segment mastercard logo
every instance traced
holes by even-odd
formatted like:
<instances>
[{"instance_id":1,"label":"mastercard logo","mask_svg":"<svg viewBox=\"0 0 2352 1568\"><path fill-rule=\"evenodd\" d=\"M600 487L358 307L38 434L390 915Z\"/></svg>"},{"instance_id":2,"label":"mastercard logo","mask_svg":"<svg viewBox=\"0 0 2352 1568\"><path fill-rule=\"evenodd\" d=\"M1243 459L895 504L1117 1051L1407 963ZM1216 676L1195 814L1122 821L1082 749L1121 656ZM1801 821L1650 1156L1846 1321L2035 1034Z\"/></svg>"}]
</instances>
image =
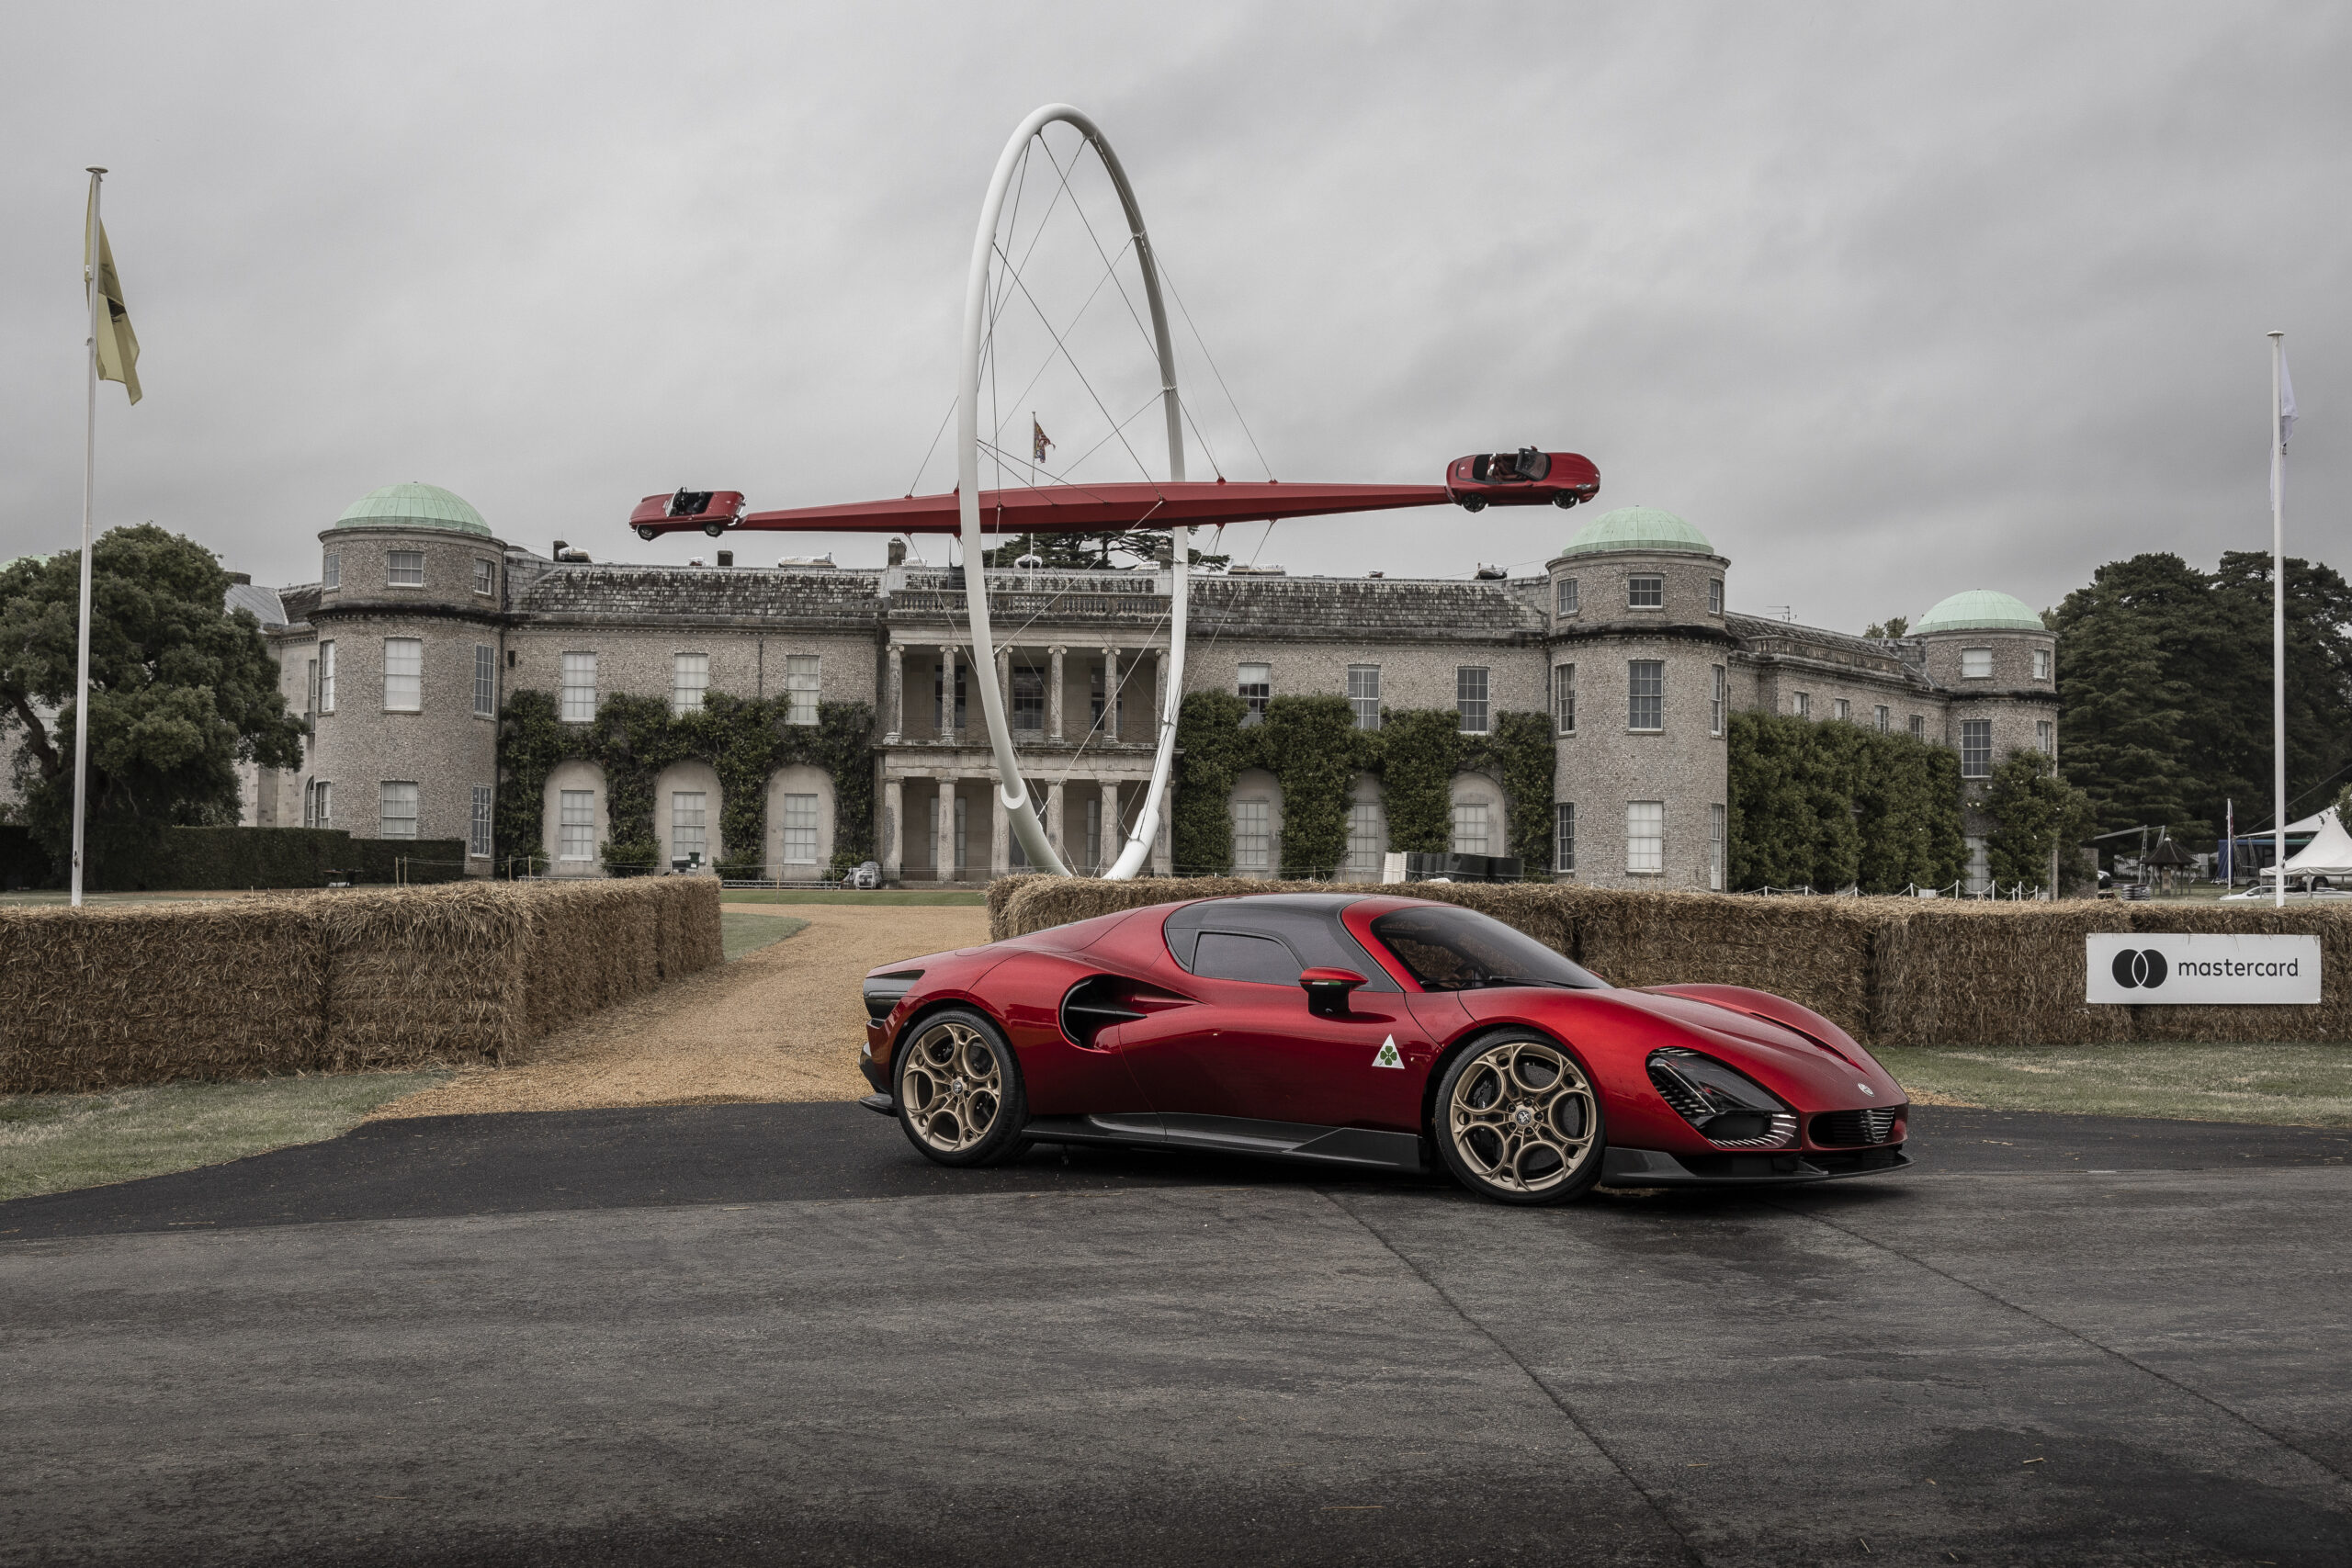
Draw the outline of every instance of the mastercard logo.
<instances>
[{"instance_id":1,"label":"mastercard logo","mask_svg":"<svg viewBox=\"0 0 2352 1568\"><path fill-rule=\"evenodd\" d=\"M2168 976L2169 965L2164 954L2154 950L2132 950L2125 949L2116 954L2111 966L2112 976L2119 986L2125 988L2152 988L2161 986Z\"/></svg>"}]
</instances>

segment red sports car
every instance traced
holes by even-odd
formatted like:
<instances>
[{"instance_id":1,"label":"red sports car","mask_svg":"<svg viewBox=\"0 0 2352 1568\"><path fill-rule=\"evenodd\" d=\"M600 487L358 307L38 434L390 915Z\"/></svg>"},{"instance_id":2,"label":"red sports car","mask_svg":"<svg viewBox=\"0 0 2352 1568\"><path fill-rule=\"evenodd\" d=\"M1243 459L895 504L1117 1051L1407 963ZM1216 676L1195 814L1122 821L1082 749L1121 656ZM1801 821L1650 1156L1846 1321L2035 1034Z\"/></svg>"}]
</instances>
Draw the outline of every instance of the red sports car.
<instances>
[{"instance_id":1,"label":"red sports car","mask_svg":"<svg viewBox=\"0 0 2352 1568\"><path fill-rule=\"evenodd\" d=\"M1595 463L1576 453L1543 453L1531 446L1513 452L1475 455L1456 459L1448 467L1445 482L1450 498L1470 513L1490 505L1530 505L1549 502L1565 509L1591 500L1598 492L1600 479Z\"/></svg>"},{"instance_id":2,"label":"red sports car","mask_svg":"<svg viewBox=\"0 0 2352 1568\"><path fill-rule=\"evenodd\" d=\"M860 1068L877 1091L862 1103L895 1118L918 1151L944 1166L980 1166L1014 1158L1035 1142L1150 1146L1276 1156L1340 1168L1427 1170L1440 1163L1471 1190L1510 1203L1563 1202L1600 1183L1642 1188L1802 1183L1904 1168L1907 1107L1897 1083L1838 1026L1808 1010L1764 992L1713 984L1617 989L1523 933L1463 907L1384 895L1276 894L1153 906L874 970L864 982L869 1026Z\"/></svg>"}]
</instances>

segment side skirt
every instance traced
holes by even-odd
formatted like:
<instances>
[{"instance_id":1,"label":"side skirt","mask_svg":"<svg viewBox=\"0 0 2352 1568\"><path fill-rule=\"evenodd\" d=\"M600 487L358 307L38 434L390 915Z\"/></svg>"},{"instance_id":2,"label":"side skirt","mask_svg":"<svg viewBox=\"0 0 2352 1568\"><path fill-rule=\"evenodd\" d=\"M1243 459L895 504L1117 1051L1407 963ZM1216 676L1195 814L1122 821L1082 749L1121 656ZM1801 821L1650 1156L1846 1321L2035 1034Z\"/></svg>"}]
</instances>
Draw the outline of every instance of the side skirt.
<instances>
[{"instance_id":1,"label":"side skirt","mask_svg":"<svg viewBox=\"0 0 2352 1568\"><path fill-rule=\"evenodd\" d=\"M1024 1137L1049 1143L1188 1149L1368 1168L1426 1172L1419 1138L1410 1134L1213 1116L1130 1112L1077 1116L1035 1117L1023 1129Z\"/></svg>"}]
</instances>

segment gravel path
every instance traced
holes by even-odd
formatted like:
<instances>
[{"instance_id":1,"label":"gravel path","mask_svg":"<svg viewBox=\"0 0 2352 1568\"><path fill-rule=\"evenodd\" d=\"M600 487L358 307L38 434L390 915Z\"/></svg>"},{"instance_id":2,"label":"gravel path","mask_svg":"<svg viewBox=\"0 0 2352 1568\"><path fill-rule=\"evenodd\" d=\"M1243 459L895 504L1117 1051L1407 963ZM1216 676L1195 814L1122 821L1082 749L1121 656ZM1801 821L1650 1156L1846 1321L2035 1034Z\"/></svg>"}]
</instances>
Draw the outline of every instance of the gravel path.
<instances>
[{"instance_id":1,"label":"gravel path","mask_svg":"<svg viewBox=\"0 0 2352 1568\"><path fill-rule=\"evenodd\" d=\"M854 1066L864 1021L857 981L876 964L987 942L987 912L983 908L795 908L811 922L798 934L597 1015L537 1043L521 1066L470 1070L439 1087L389 1102L369 1119L671 1104L845 1100L870 1092ZM779 914L772 906L728 907L730 912Z\"/></svg>"}]
</instances>

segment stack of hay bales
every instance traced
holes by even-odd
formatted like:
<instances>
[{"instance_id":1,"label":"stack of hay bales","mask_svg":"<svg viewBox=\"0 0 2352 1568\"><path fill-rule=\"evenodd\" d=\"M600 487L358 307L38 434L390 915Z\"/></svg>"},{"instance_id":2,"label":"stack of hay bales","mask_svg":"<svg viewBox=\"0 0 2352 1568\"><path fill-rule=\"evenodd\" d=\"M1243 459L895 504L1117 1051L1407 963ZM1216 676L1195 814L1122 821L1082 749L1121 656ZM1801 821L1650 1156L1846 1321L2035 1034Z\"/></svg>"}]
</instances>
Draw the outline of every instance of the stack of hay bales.
<instances>
[{"instance_id":1,"label":"stack of hay bales","mask_svg":"<svg viewBox=\"0 0 2352 1568\"><path fill-rule=\"evenodd\" d=\"M2273 1042L2352 1040L2352 909L2338 906L2138 905L2082 900L2029 904L1884 898L1776 897L1593 889L1551 885L1414 884L1403 889L1226 878L1111 882L1033 876L1001 880L990 888L991 937L1000 940L1116 910L1186 899L1282 892L1396 893L1463 905L1490 914L1622 986L1709 983L1747 986L1792 998L1831 1019L1865 1044L2098 1044L2136 1041ZM2092 932L2315 934L2322 940L2324 996L2315 1007L2095 1006L2086 1001L2086 940Z\"/></svg>"},{"instance_id":2,"label":"stack of hay bales","mask_svg":"<svg viewBox=\"0 0 2352 1568\"><path fill-rule=\"evenodd\" d=\"M232 1078L292 1072L345 1071L503 1059L526 1043L588 1013L721 962L719 893L714 879L682 877L556 885L473 883L220 903L0 910L0 1092L72 1092L188 1077Z\"/></svg>"}]
</instances>

